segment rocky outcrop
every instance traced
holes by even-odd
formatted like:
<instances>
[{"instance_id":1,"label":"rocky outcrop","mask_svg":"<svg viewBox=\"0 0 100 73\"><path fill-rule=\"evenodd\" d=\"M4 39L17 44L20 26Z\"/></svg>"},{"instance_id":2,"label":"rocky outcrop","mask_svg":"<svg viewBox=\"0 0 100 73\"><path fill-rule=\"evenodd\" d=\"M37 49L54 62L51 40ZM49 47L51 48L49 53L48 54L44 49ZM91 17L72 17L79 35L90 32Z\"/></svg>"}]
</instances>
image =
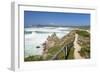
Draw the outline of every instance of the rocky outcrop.
<instances>
[{"instance_id":1,"label":"rocky outcrop","mask_svg":"<svg viewBox=\"0 0 100 73\"><path fill-rule=\"evenodd\" d=\"M47 40L46 40L44 44L43 42L44 48L45 49L47 49L53 47L56 43L60 41L61 40L57 37L56 33L54 33L50 36L48 36Z\"/></svg>"},{"instance_id":2,"label":"rocky outcrop","mask_svg":"<svg viewBox=\"0 0 100 73\"><path fill-rule=\"evenodd\" d=\"M47 48L49 48L53 47L56 43L60 41L61 40L57 37L56 33L54 33L50 36L48 36L47 40L46 44L47 42Z\"/></svg>"}]
</instances>

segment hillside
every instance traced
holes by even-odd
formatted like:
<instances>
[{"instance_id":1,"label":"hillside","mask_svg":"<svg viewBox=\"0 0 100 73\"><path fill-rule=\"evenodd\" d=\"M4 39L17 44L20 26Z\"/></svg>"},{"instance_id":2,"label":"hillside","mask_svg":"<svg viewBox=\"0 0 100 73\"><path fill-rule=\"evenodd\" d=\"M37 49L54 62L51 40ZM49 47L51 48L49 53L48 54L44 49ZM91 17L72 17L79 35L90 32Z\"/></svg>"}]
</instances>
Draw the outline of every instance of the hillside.
<instances>
[{"instance_id":1,"label":"hillside","mask_svg":"<svg viewBox=\"0 0 100 73\"><path fill-rule=\"evenodd\" d=\"M52 47L46 49L46 53L45 54L44 53L45 57L44 59L48 59L49 61L50 58L53 59L80 59L80 57L85 59L86 58L90 58L90 33L86 32L88 31L82 30L73 30L68 34L66 35L62 38L55 42L54 41L55 40L52 40L54 44L55 43L55 44L51 46ZM75 56L76 52L76 51L77 51L77 53L81 56L76 58ZM81 46L80 47L80 49L78 50L75 49L78 49L77 45ZM64 47L67 47L66 52L64 52L65 48L64 50ZM53 43L49 44L51 43L48 44L50 45ZM77 41L74 40L77 39ZM54 36L57 37L56 35ZM55 38L57 39L59 38ZM48 42L50 42L49 40ZM66 53L66 56L65 54ZM55 55L55 58L54 57Z\"/></svg>"},{"instance_id":2,"label":"hillside","mask_svg":"<svg viewBox=\"0 0 100 73\"><path fill-rule=\"evenodd\" d=\"M25 58L25 61L34 61L38 60L36 61L43 60L56 60L71 59L86 59L90 58L90 33L87 31L82 29L82 30L80 29L76 29L78 30L73 30L71 31L66 35L64 37L60 39L56 36L56 33L54 33L45 40L47 41L43 43L44 48L44 52L42 56L39 56L35 57L37 56L32 56Z\"/></svg>"}]
</instances>

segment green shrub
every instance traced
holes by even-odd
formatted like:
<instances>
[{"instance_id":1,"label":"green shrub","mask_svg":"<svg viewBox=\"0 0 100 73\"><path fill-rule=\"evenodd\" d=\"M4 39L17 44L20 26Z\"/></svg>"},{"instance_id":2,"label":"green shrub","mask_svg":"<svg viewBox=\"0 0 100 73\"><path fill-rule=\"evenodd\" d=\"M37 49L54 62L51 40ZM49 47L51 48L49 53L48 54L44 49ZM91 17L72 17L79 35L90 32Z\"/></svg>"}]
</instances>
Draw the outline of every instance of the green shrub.
<instances>
[{"instance_id":1,"label":"green shrub","mask_svg":"<svg viewBox=\"0 0 100 73\"><path fill-rule=\"evenodd\" d=\"M31 56L24 58L24 61L38 61L43 60L42 56L37 55L35 56Z\"/></svg>"},{"instance_id":2,"label":"green shrub","mask_svg":"<svg viewBox=\"0 0 100 73\"><path fill-rule=\"evenodd\" d=\"M78 30L75 32L81 36L86 37L90 37L90 33L86 31L80 30Z\"/></svg>"}]
</instances>

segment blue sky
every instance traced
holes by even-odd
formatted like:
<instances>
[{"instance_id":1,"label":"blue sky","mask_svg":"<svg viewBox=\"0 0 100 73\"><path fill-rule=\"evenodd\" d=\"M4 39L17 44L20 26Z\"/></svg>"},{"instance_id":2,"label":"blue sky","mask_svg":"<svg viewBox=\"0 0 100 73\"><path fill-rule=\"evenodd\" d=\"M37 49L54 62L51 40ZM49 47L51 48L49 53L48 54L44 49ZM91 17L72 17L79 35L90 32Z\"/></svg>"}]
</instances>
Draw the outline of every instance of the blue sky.
<instances>
[{"instance_id":1,"label":"blue sky","mask_svg":"<svg viewBox=\"0 0 100 73\"><path fill-rule=\"evenodd\" d=\"M65 25L68 26L66 25L70 26L68 25L74 26L78 26L83 25L81 26L90 25L90 14L76 13L68 13L54 12L46 12L32 11L24 11L24 25L26 26L30 25L34 25L41 24L41 25L46 24L51 25L49 24L60 25Z\"/></svg>"}]
</instances>

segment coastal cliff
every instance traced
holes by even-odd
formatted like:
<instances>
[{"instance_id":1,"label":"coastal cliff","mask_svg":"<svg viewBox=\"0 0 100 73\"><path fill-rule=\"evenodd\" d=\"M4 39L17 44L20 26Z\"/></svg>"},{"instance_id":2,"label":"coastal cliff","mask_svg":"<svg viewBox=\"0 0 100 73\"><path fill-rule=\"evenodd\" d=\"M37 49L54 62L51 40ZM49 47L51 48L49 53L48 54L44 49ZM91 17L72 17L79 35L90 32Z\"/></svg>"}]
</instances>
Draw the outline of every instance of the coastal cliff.
<instances>
[{"instance_id":1,"label":"coastal cliff","mask_svg":"<svg viewBox=\"0 0 100 73\"><path fill-rule=\"evenodd\" d=\"M28 57L23 60L28 61L34 61L49 60L58 60L73 59L86 59L90 58L90 32L89 32L85 30L77 29L78 30L73 30L71 31L63 37L61 38L57 38L59 37L55 34L57 33L53 33L50 37L49 35L48 37L43 44L42 43L44 49L43 50L43 55L31 56Z\"/></svg>"}]
</instances>

